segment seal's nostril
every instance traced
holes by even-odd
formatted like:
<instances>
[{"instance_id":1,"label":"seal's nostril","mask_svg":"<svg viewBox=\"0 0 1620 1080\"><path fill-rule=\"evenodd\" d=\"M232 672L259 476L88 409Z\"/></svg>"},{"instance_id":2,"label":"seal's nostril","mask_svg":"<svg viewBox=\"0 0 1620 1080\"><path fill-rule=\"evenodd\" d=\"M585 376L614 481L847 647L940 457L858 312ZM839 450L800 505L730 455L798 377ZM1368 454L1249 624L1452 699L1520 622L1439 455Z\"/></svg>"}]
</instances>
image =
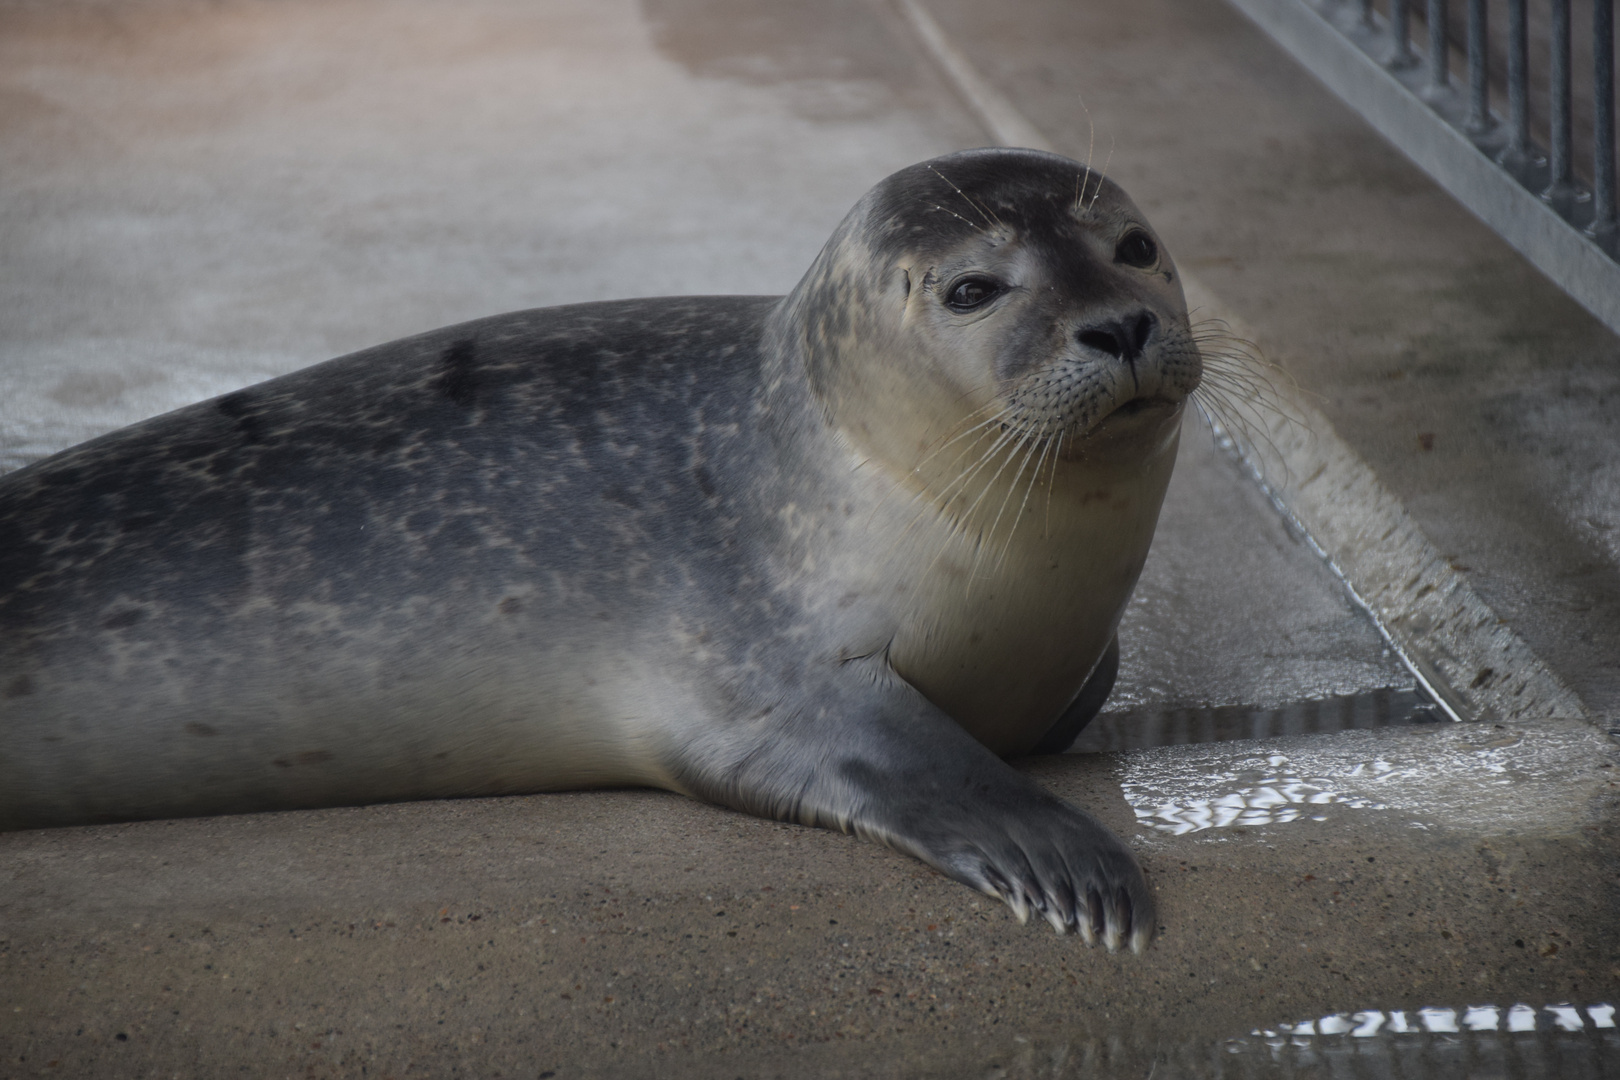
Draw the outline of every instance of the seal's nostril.
<instances>
[{"instance_id":1,"label":"seal's nostril","mask_svg":"<svg viewBox=\"0 0 1620 1080\"><path fill-rule=\"evenodd\" d=\"M1076 338L1080 344L1106 353L1130 364L1142 355L1157 326L1157 317L1150 311L1141 311L1136 316L1094 325L1078 331Z\"/></svg>"},{"instance_id":2,"label":"seal's nostril","mask_svg":"<svg viewBox=\"0 0 1620 1080\"><path fill-rule=\"evenodd\" d=\"M1124 346L1114 328L1111 326L1107 328L1095 328L1082 331L1077 335L1078 341L1083 345L1109 354L1117 358L1123 358Z\"/></svg>"}]
</instances>

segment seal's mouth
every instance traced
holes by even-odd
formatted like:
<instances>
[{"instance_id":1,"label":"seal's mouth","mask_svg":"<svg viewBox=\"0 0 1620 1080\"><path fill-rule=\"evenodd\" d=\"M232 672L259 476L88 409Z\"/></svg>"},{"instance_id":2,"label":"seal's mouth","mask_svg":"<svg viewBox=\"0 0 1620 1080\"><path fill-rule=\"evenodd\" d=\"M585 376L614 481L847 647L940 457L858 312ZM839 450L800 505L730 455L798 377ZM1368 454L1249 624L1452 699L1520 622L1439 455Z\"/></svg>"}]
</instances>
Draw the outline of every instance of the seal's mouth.
<instances>
[{"instance_id":1,"label":"seal's mouth","mask_svg":"<svg viewBox=\"0 0 1620 1080\"><path fill-rule=\"evenodd\" d=\"M1178 403L1162 397L1144 397L1130 400L1121 405L1108 415L1109 417L1122 415L1127 416L1134 415L1155 407L1172 408Z\"/></svg>"},{"instance_id":2,"label":"seal's mouth","mask_svg":"<svg viewBox=\"0 0 1620 1080\"><path fill-rule=\"evenodd\" d=\"M1099 427L1112 421L1128 420L1135 417L1148 416L1155 419L1166 417L1180 408L1182 402L1159 396L1150 396L1131 399L1123 403L1101 418L1095 427Z\"/></svg>"}]
</instances>

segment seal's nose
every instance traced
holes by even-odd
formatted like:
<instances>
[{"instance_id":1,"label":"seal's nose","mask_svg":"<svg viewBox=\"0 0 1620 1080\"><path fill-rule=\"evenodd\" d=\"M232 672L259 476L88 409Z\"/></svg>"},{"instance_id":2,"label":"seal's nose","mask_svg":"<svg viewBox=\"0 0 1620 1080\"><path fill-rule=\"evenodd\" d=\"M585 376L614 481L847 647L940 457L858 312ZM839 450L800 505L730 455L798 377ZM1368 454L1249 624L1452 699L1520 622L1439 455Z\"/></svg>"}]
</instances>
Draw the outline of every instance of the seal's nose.
<instances>
[{"instance_id":1,"label":"seal's nose","mask_svg":"<svg viewBox=\"0 0 1620 1080\"><path fill-rule=\"evenodd\" d=\"M1143 353L1157 326L1157 318L1152 312L1144 310L1132 316L1088 326L1078 331L1076 337L1080 344L1106 353L1126 363L1134 363Z\"/></svg>"}]
</instances>

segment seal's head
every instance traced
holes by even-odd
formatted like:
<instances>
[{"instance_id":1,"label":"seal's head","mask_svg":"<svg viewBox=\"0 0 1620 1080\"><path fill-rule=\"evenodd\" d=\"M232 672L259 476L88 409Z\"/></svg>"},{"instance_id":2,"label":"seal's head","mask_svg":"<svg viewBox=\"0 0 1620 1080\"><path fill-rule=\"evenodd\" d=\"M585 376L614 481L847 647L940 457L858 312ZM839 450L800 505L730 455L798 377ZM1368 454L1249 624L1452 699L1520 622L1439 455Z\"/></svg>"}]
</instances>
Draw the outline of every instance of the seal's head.
<instances>
[{"instance_id":1,"label":"seal's head","mask_svg":"<svg viewBox=\"0 0 1620 1080\"><path fill-rule=\"evenodd\" d=\"M1174 426L1201 376L1200 355L1189 331L1185 301L1173 262L1143 215L1116 185L1088 167L1061 156L1031 150L985 149L948 155L901 170L872 189L845 218L791 299L811 380L835 423L871 453L902 469L916 469L940 443L976 427L1044 450L1053 461L1109 454L1113 445L1160 437Z\"/></svg>"},{"instance_id":2,"label":"seal's head","mask_svg":"<svg viewBox=\"0 0 1620 1080\"><path fill-rule=\"evenodd\" d=\"M895 670L998 754L1029 752L1051 730L1107 649L1145 560L1174 461L1182 412L1203 375L1178 275L1157 235L1121 189L1080 163L1042 151L991 149L952 154L902 170L876 186L851 211L778 314L777 331L787 334L835 438L848 452L838 465L871 484L871 507L847 542L851 596L888 595L890 619L874 618L850 633L850 654L881 649Z\"/></svg>"}]
</instances>

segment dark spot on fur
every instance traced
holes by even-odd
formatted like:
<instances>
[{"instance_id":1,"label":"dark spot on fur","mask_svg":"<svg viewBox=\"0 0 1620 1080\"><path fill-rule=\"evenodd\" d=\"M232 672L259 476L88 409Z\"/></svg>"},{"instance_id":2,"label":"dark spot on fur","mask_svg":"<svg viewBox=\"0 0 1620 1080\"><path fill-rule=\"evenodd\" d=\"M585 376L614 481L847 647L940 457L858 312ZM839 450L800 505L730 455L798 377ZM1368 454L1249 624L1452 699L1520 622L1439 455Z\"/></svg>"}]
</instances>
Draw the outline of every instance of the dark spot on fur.
<instances>
[{"instance_id":1,"label":"dark spot on fur","mask_svg":"<svg viewBox=\"0 0 1620 1080\"><path fill-rule=\"evenodd\" d=\"M290 757L274 759L273 764L286 769L296 766L320 764L332 760L334 754L323 750L298 752Z\"/></svg>"},{"instance_id":2,"label":"dark spot on fur","mask_svg":"<svg viewBox=\"0 0 1620 1080\"><path fill-rule=\"evenodd\" d=\"M706 498L714 499L717 492L712 477L706 469L701 466L697 466L692 471L695 482Z\"/></svg>"},{"instance_id":3,"label":"dark spot on fur","mask_svg":"<svg viewBox=\"0 0 1620 1080\"><path fill-rule=\"evenodd\" d=\"M439 541L459 550L467 550L484 545L484 537L477 520L467 515L460 515L453 518L440 529L437 535Z\"/></svg>"},{"instance_id":4,"label":"dark spot on fur","mask_svg":"<svg viewBox=\"0 0 1620 1080\"><path fill-rule=\"evenodd\" d=\"M502 615L514 615L522 611L523 607L522 601L515 597L507 597L500 602L498 609Z\"/></svg>"},{"instance_id":5,"label":"dark spot on fur","mask_svg":"<svg viewBox=\"0 0 1620 1080\"><path fill-rule=\"evenodd\" d=\"M410 513L404 519L402 524L407 531L416 535L426 535L434 532L441 526L441 513L435 508L425 508Z\"/></svg>"},{"instance_id":6,"label":"dark spot on fur","mask_svg":"<svg viewBox=\"0 0 1620 1080\"><path fill-rule=\"evenodd\" d=\"M441 361L443 369L438 385L441 393L455 405L469 409L475 404L476 384L474 369L476 354L475 339L467 338L454 343L445 352Z\"/></svg>"},{"instance_id":7,"label":"dark spot on fur","mask_svg":"<svg viewBox=\"0 0 1620 1080\"><path fill-rule=\"evenodd\" d=\"M189 734L201 737L212 737L218 734L217 730L211 726L203 723L193 721L185 724L183 729Z\"/></svg>"},{"instance_id":8,"label":"dark spot on fur","mask_svg":"<svg viewBox=\"0 0 1620 1080\"><path fill-rule=\"evenodd\" d=\"M259 416L253 412L248 395L243 391L222 396L216 403L215 408L222 415L233 420L245 443L254 444L263 441L263 429Z\"/></svg>"},{"instance_id":9,"label":"dark spot on fur","mask_svg":"<svg viewBox=\"0 0 1620 1080\"><path fill-rule=\"evenodd\" d=\"M109 630L118 630L128 628L147 618L147 612L142 609L129 609L111 616L101 623L101 628Z\"/></svg>"},{"instance_id":10,"label":"dark spot on fur","mask_svg":"<svg viewBox=\"0 0 1620 1080\"><path fill-rule=\"evenodd\" d=\"M31 675L24 674L13 679L6 689L6 697L13 698L26 696L35 692L35 684Z\"/></svg>"},{"instance_id":11,"label":"dark spot on fur","mask_svg":"<svg viewBox=\"0 0 1620 1080\"><path fill-rule=\"evenodd\" d=\"M616 503L629 509L639 509L640 501L636 495L621 485L614 485L603 490L601 498Z\"/></svg>"},{"instance_id":12,"label":"dark spot on fur","mask_svg":"<svg viewBox=\"0 0 1620 1080\"><path fill-rule=\"evenodd\" d=\"M404 441L404 435L399 432L393 432L379 438L370 445L370 452L374 455L380 456L388 454L400 447Z\"/></svg>"}]
</instances>

